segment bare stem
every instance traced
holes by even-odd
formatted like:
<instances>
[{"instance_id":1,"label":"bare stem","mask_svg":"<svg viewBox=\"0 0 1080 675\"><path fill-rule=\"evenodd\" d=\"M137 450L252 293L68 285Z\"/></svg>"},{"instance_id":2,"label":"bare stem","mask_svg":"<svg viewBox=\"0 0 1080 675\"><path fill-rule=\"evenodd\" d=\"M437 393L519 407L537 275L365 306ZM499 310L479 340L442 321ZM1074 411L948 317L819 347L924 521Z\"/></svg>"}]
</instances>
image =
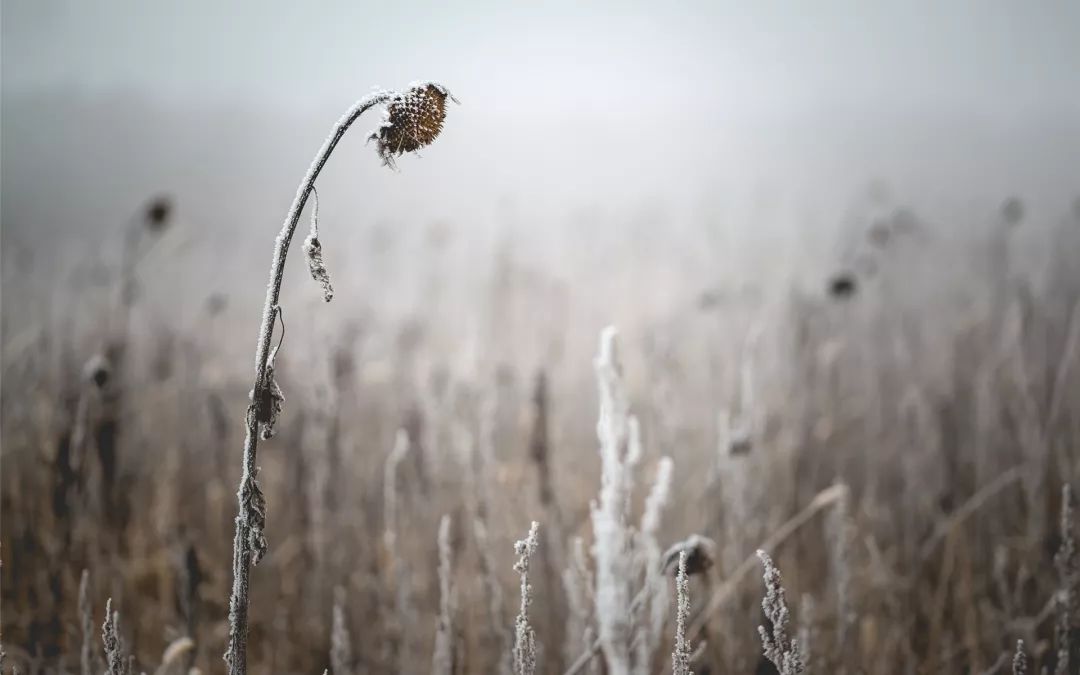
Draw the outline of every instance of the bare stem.
<instances>
[{"instance_id":1,"label":"bare stem","mask_svg":"<svg viewBox=\"0 0 1080 675\"><path fill-rule=\"evenodd\" d=\"M238 508L233 555L233 582L230 600L229 618L230 628L229 644L225 657L230 675L246 675L246 653L248 630L248 600L249 578L253 549L250 543L252 495L255 490L256 463L259 422L256 413L256 402L266 400L270 393L271 382L267 375L274 322L278 313L277 309L287 253L299 219L318 176L338 143L352 124L367 110L389 100L391 93L378 92L359 100L342 116L316 156L300 184L281 231L276 238L257 346L255 379L247 412L242 475L238 492Z\"/></svg>"}]
</instances>

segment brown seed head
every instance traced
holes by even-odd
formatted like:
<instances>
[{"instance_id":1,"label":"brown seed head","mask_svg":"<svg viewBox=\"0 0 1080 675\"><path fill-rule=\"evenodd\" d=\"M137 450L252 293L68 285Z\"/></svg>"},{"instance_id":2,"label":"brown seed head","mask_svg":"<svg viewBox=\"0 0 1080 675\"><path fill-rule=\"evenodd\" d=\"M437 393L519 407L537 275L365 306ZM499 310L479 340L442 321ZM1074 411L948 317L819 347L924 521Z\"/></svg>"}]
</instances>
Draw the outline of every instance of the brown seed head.
<instances>
[{"instance_id":1,"label":"brown seed head","mask_svg":"<svg viewBox=\"0 0 1080 675\"><path fill-rule=\"evenodd\" d=\"M144 214L144 219L146 227L151 231L156 232L163 230L167 227L172 210L172 200L167 196L158 196L149 202L146 207Z\"/></svg>"},{"instance_id":2,"label":"brown seed head","mask_svg":"<svg viewBox=\"0 0 1080 675\"><path fill-rule=\"evenodd\" d=\"M441 131L445 120L447 99L457 102L444 87L435 83L420 83L412 86L403 93L395 94L387 105L383 123L368 138L377 142L377 151L386 166L394 167L394 157L409 152L414 152L432 143Z\"/></svg>"}]
</instances>

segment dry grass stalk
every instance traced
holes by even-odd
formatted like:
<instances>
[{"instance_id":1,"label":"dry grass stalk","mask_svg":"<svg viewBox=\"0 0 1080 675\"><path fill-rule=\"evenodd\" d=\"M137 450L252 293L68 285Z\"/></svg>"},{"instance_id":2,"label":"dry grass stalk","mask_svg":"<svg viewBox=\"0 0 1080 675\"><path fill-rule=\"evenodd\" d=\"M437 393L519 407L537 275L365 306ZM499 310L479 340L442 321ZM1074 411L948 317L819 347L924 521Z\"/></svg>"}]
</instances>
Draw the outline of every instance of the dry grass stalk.
<instances>
[{"instance_id":1,"label":"dry grass stalk","mask_svg":"<svg viewBox=\"0 0 1080 675\"><path fill-rule=\"evenodd\" d=\"M1059 586L1056 597L1055 639L1057 650L1056 675L1069 675L1073 651L1072 643L1077 606L1076 587L1080 570L1078 566L1077 549L1073 532L1073 500L1070 484L1065 484L1062 489L1061 501L1060 532L1061 543L1054 559L1059 578Z\"/></svg>"},{"instance_id":2,"label":"dry grass stalk","mask_svg":"<svg viewBox=\"0 0 1080 675\"><path fill-rule=\"evenodd\" d=\"M513 654L514 675L534 675L537 665L537 649L535 632L529 622L528 611L532 603L532 588L528 578L530 559L535 553L539 544L538 533L539 524L533 520L528 536L524 539L516 542L514 548L517 558L514 569L520 575L520 609L515 621L515 634Z\"/></svg>"},{"instance_id":3,"label":"dry grass stalk","mask_svg":"<svg viewBox=\"0 0 1080 675\"><path fill-rule=\"evenodd\" d=\"M330 654L331 672L335 675L349 675L352 671L352 664L353 660L351 640L346 623L345 608L345 588L340 586L335 589L332 613L331 643Z\"/></svg>"},{"instance_id":4,"label":"dry grass stalk","mask_svg":"<svg viewBox=\"0 0 1080 675\"><path fill-rule=\"evenodd\" d=\"M437 623L431 671L434 675L452 675L455 663L453 613L454 615L454 591L452 579L452 552L450 538L451 519L449 515L444 515L441 520L438 535L438 553L439 557L438 572L440 595L440 609Z\"/></svg>"},{"instance_id":5,"label":"dry grass stalk","mask_svg":"<svg viewBox=\"0 0 1080 675\"><path fill-rule=\"evenodd\" d=\"M106 671L108 675L130 675L129 662L124 653L122 641L119 635L119 612L112 612L111 597L106 602L105 620L102 626L102 634L103 644L106 661Z\"/></svg>"},{"instance_id":6,"label":"dry grass stalk","mask_svg":"<svg viewBox=\"0 0 1080 675\"><path fill-rule=\"evenodd\" d=\"M668 589L661 558L661 551L657 538L663 513L670 496L673 464L669 457L663 457L658 461L655 482L646 500L636 539L638 564L642 571L641 606L638 610L634 639L636 655L635 672L643 674L650 672L652 656L661 641L668 610Z\"/></svg>"},{"instance_id":7,"label":"dry grass stalk","mask_svg":"<svg viewBox=\"0 0 1080 675\"><path fill-rule=\"evenodd\" d=\"M781 675L801 675L805 670L797 640L789 638L788 631L790 627L790 614L786 601L780 573L769 556L762 549L757 554L764 568L765 595L762 601L762 609L770 625L768 629L764 626L759 626L758 631L763 644L764 655L774 664Z\"/></svg>"},{"instance_id":8,"label":"dry grass stalk","mask_svg":"<svg viewBox=\"0 0 1080 675\"><path fill-rule=\"evenodd\" d=\"M626 396L621 379L621 368L617 353L616 330L609 326L601 335L599 354L595 362L600 398L600 410L597 431L600 443L602 474L599 501L592 510L594 538L593 553L596 560L596 614L601 645L610 675L629 675L631 664L630 642L632 625L631 620L630 594L627 585L633 574L629 553L631 542L626 523L626 512L632 480L629 467L635 459L629 441L631 423Z\"/></svg>"},{"instance_id":9,"label":"dry grass stalk","mask_svg":"<svg viewBox=\"0 0 1080 675\"><path fill-rule=\"evenodd\" d=\"M186 665L195 650L195 643L190 637L184 636L169 644L163 653L161 665L155 671L155 675L190 675L189 670Z\"/></svg>"},{"instance_id":10,"label":"dry grass stalk","mask_svg":"<svg viewBox=\"0 0 1080 675\"><path fill-rule=\"evenodd\" d=\"M94 632L91 606L89 596L89 571L84 569L81 576L79 591L79 608L82 639L80 654L81 675L93 675L97 672L96 654L92 646L94 638Z\"/></svg>"},{"instance_id":11,"label":"dry grass stalk","mask_svg":"<svg viewBox=\"0 0 1080 675\"><path fill-rule=\"evenodd\" d=\"M673 675L693 675L690 665L691 659L691 648L686 636L686 631L690 610L689 585L687 571L687 551L680 551L676 581L677 602L675 644L672 656L672 669Z\"/></svg>"}]
</instances>

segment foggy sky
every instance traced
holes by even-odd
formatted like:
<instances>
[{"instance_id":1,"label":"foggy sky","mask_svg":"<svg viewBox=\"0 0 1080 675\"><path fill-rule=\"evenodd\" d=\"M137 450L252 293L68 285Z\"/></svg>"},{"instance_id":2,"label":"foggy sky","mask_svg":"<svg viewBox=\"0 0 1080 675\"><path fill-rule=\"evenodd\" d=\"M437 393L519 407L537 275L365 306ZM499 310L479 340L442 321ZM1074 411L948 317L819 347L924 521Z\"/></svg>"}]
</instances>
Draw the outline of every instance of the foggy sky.
<instances>
[{"instance_id":1,"label":"foggy sky","mask_svg":"<svg viewBox=\"0 0 1080 675\"><path fill-rule=\"evenodd\" d=\"M1018 2L1006 0L951 2L612 2L604 3L406 2L400 3L182 2L4 0L3 7L3 88L7 94L52 87L91 93L116 89L142 92L169 100L259 97L280 106L304 107L337 95L434 76L447 82L474 106L516 114L591 109L613 113L623 108L672 109L685 101L715 110L876 106L928 107L1010 117L1057 108L1080 114L1080 2Z\"/></svg>"},{"instance_id":2,"label":"foggy sky","mask_svg":"<svg viewBox=\"0 0 1080 675\"><path fill-rule=\"evenodd\" d=\"M600 203L615 225L644 209L662 210L666 222L721 211L761 230L760 203L775 211L785 189L821 203L789 204L792 228L817 207L824 222L834 221L855 192L872 180L885 180L900 202L922 207L948 198L984 213L1013 191L1042 204L1050 218L1075 198L1080 162L1080 2L673 2L537 3L181 2L3 0L1 20L2 225L28 239L45 230L84 237L114 225L153 192L169 191L210 231L275 228L309 159L344 108L374 87L399 88L416 79L437 79L463 102L450 108L444 136L419 159L408 158L400 175L384 170L360 134L348 138L320 181L328 210L368 222L400 216L498 228L509 222L505 204L516 205L519 225L551 228Z\"/></svg>"}]
</instances>

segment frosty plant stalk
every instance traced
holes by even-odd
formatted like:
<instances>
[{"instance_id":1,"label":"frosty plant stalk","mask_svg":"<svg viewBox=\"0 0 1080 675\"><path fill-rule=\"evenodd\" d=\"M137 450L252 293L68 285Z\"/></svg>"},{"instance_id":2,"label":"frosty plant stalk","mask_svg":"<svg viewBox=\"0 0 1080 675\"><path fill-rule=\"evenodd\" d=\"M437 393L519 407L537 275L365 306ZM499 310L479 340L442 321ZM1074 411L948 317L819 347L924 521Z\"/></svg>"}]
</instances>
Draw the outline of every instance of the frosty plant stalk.
<instances>
[{"instance_id":1,"label":"frosty plant stalk","mask_svg":"<svg viewBox=\"0 0 1080 675\"><path fill-rule=\"evenodd\" d=\"M322 169L340 140L355 121L366 111L376 106L385 105L383 121L369 136L384 164L393 168L395 156L415 151L431 143L441 131L448 99L456 101L443 86L432 82L413 83L405 92L378 91L358 101L342 116L319 151L300 184L281 230L276 238L256 351L256 370L247 413L242 475L237 495L239 504L233 548L233 580L229 613L230 635L225 657L230 675L244 675L246 671L246 651L248 631L248 597L250 568L261 560L268 548L264 533L267 504L256 481L257 469L256 461L258 440L271 438L285 399L274 377L275 358L281 345L283 329L272 351L274 324L283 319L279 299L287 253L302 212ZM332 292L318 236L317 217L313 212L311 233L304 247L312 277L322 286L325 300L330 301Z\"/></svg>"}]
</instances>

